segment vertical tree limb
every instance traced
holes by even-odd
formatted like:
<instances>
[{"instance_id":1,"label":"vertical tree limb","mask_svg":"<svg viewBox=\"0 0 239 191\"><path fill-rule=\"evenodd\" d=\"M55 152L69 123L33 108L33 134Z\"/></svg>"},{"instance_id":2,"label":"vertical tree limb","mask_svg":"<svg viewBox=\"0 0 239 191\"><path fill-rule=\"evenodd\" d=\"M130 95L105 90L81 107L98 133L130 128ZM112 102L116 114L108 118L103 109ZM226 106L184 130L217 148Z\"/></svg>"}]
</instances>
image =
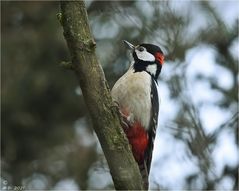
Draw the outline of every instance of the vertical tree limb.
<instances>
[{"instance_id":1,"label":"vertical tree limb","mask_svg":"<svg viewBox=\"0 0 239 191\"><path fill-rule=\"evenodd\" d=\"M64 34L72 59L73 68L79 81L82 92L94 125L94 129L98 137L107 160L115 187L118 190L142 190L143 188L142 178L137 165L134 159L127 140L120 125L120 121L117 110L112 101L107 83L102 69L96 58L95 51L95 47L96 45L90 31L85 5L83 1L61 2L62 17L61 22L64 30Z\"/></svg>"}]
</instances>

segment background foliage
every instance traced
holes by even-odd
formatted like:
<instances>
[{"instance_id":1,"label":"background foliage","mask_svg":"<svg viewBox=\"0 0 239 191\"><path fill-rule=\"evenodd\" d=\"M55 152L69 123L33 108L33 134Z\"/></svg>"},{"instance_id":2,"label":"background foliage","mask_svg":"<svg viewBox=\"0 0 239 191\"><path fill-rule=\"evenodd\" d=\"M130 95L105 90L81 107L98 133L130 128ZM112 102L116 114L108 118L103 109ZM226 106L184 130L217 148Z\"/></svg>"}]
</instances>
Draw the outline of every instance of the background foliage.
<instances>
[{"instance_id":1,"label":"background foliage","mask_svg":"<svg viewBox=\"0 0 239 191\"><path fill-rule=\"evenodd\" d=\"M113 2L105 1L86 1L91 27L97 43L97 53L111 88L118 78L124 73L128 66L127 55L121 40L125 39L135 44L146 42L160 45L166 56L166 61L159 80L161 97L162 101L160 111L160 124L158 129L151 178L151 188L212 190L217 189L238 189L238 75L238 1L212 2L193 2L124 1ZM100 146L92 130L91 125L80 89L73 73L61 68L58 64L63 60L69 59L68 52L62 33L62 29L55 16L59 11L59 2L1 2L1 127L1 189L17 186L23 186L27 189L108 189L113 188L112 181Z\"/></svg>"}]
</instances>

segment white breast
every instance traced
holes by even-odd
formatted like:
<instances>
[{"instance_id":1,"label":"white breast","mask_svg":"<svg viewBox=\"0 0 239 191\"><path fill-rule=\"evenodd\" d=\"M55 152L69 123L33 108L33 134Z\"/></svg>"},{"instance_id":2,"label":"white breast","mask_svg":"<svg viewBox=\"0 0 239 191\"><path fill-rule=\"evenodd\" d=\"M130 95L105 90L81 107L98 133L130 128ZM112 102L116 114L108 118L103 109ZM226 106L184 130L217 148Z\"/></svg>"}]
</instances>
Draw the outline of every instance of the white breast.
<instances>
[{"instance_id":1,"label":"white breast","mask_svg":"<svg viewBox=\"0 0 239 191\"><path fill-rule=\"evenodd\" d=\"M133 69L130 69L117 81L112 89L112 96L115 101L119 103L120 108L123 108L130 112L129 114L130 114L129 118L130 122L134 122L135 120L139 121L142 125L144 127L148 130L149 126L151 113L151 99L150 95L151 85L151 76L146 72L136 72L134 73Z\"/></svg>"}]
</instances>

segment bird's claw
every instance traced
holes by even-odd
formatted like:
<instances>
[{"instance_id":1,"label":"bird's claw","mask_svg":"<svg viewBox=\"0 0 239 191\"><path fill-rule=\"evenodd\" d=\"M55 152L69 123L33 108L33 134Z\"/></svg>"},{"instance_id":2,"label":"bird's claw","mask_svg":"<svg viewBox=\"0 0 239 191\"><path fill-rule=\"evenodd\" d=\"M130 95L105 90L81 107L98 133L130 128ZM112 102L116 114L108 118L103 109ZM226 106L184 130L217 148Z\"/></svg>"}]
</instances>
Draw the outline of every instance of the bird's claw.
<instances>
[{"instance_id":1,"label":"bird's claw","mask_svg":"<svg viewBox=\"0 0 239 191\"><path fill-rule=\"evenodd\" d=\"M119 112L121 118L120 122L122 127L123 127L124 130L126 130L131 126L131 122L128 120L128 116L126 115L122 112L121 112L119 104L117 101L113 101L114 104L113 107L117 107L118 108L118 112Z\"/></svg>"},{"instance_id":2,"label":"bird's claw","mask_svg":"<svg viewBox=\"0 0 239 191\"><path fill-rule=\"evenodd\" d=\"M119 110L119 111L121 118L121 124L124 130L130 129L129 128L131 125L132 127L132 124L129 120L129 116L126 115Z\"/></svg>"}]
</instances>

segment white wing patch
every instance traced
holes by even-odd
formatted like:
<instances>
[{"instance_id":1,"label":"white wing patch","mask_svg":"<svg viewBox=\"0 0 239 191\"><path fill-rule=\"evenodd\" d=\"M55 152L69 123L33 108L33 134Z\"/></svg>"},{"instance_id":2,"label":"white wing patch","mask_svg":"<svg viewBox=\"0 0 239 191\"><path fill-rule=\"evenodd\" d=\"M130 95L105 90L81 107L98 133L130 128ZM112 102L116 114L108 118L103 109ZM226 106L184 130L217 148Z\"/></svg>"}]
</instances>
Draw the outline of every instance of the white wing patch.
<instances>
[{"instance_id":1,"label":"white wing patch","mask_svg":"<svg viewBox=\"0 0 239 191\"><path fill-rule=\"evenodd\" d=\"M155 64L150 64L152 65L148 65L146 68L146 71L150 73L151 75L155 76L156 74L157 69L157 65Z\"/></svg>"},{"instance_id":2,"label":"white wing patch","mask_svg":"<svg viewBox=\"0 0 239 191\"><path fill-rule=\"evenodd\" d=\"M139 59L145 61L147 61L151 62L155 61L155 59L154 55L153 55L150 53L146 51L146 49L143 51L142 52L136 49L135 51L138 58Z\"/></svg>"}]
</instances>

